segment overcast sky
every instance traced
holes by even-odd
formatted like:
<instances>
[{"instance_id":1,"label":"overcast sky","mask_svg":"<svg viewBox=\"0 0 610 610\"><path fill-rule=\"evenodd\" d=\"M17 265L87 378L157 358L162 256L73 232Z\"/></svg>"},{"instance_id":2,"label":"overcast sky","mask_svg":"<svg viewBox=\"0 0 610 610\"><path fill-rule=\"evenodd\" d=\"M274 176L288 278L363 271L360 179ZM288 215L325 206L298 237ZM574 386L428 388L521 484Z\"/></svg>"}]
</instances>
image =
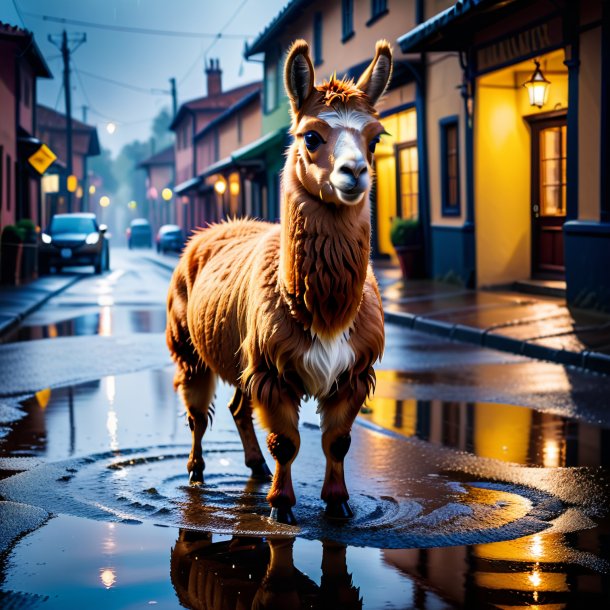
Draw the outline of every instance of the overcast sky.
<instances>
[{"instance_id":1,"label":"overcast sky","mask_svg":"<svg viewBox=\"0 0 610 610\"><path fill-rule=\"evenodd\" d=\"M60 52L48 39L49 34L60 35L64 27L70 36L86 32L86 41L73 53L72 100L73 117L83 120L83 105L89 106L87 123L97 125L102 146L110 148L115 156L124 144L135 139L148 139L151 120L164 106L171 107L170 93L151 93L150 89L169 91L169 77L176 77L179 103L205 95L204 54L209 58L219 58L223 74L223 88L227 89L263 78L260 63L247 62L242 57L245 36L251 42L288 1L280 0L0 0L0 21L26 28L34 32L36 41L54 76L53 80L39 79L38 102L64 112L65 108L62 88L62 62ZM104 29L81 23L66 23L44 19L43 16L111 26L174 31L197 34L225 34L224 38L152 35ZM101 79L114 80L146 91L142 93ZM107 133L106 126L110 120L119 126L113 136Z\"/></svg>"}]
</instances>

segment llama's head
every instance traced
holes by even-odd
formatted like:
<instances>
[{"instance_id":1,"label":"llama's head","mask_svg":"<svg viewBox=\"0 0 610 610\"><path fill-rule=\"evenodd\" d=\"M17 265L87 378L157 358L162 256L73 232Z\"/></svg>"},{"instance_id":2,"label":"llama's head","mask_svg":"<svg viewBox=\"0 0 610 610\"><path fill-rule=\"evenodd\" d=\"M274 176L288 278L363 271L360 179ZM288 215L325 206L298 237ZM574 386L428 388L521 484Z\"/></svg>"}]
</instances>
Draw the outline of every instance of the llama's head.
<instances>
[{"instance_id":1,"label":"llama's head","mask_svg":"<svg viewBox=\"0 0 610 610\"><path fill-rule=\"evenodd\" d=\"M392 71L392 53L388 41L378 41L374 59L356 83L351 79L338 80L335 75L320 85L314 86L314 70L309 54L309 47L305 41L297 40L291 48L285 63L284 80L292 111L292 131L297 149L297 159L296 170L298 178L308 192L325 202L337 205L359 205L368 195L371 182L372 163L375 146L384 130L374 106L387 87Z\"/></svg>"}]
</instances>

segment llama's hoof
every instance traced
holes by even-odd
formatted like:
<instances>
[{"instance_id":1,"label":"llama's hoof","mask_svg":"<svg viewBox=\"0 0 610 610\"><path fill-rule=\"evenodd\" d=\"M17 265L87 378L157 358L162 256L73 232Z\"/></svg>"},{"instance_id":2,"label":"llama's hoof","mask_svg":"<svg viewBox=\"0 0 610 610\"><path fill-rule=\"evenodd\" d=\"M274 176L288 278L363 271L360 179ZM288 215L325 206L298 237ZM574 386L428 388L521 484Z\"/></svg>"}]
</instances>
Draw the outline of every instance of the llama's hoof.
<instances>
[{"instance_id":1,"label":"llama's hoof","mask_svg":"<svg viewBox=\"0 0 610 610\"><path fill-rule=\"evenodd\" d=\"M353 516L353 512L347 501L343 501L339 502L328 502L326 509L325 514L327 518L335 520L350 520Z\"/></svg>"},{"instance_id":2,"label":"llama's hoof","mask_svg":"<svg viewBox=\"0 0 610 610\"><path fill-rule=\"evenodd\" d=\"M290 525L296 525L297 523L292 511L290 507L272 507L270 518L276 522L285 524Z\"/></svg>"},{"instance_id":3,"label":"llama's hoof","mask_svg":"<svg viewBox=\"0 0 610 610\"><path fill-rule=\"evenodd\" d=\"M192 485L199 485L203 484L204 480L203 473L203 469L195 467L189 473L189 483Z\"/></svg>"},{"instance_id":4,"label":"llama's hoof","mask_svg":"<svg viewBox=\"0 0 610 610\"><path fill-rule=\"evenodd\" d=\"M250 465L251 471L251 477L258 480L269 480L272 478L272 474L265 461L263 461Z\"/></svg>"}]
</instances>

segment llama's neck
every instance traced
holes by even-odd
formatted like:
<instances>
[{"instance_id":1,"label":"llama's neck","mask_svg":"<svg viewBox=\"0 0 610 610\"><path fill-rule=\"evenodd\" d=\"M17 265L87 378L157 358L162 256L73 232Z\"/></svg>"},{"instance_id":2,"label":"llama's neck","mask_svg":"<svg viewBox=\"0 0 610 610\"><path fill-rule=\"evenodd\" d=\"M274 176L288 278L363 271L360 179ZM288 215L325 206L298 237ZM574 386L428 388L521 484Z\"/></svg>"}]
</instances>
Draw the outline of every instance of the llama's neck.
<instances>
[{"instance_id":1,"label":"llama's neck","mask_svg":"<svg viewBox=\"0 0 610 610\"><path fill-rule=\"evenodd\" d=\"M285 174L282 207L282 231L280 257L280 285L284 298L290 306L292 314L305 326L321 337L331 338L346 330L351 326L360 305L369 262L370 246L370 213L367 194L364 202L356 206L338 206L318 200L305 190L295 175Z\"/></svg>"}]
</instances>

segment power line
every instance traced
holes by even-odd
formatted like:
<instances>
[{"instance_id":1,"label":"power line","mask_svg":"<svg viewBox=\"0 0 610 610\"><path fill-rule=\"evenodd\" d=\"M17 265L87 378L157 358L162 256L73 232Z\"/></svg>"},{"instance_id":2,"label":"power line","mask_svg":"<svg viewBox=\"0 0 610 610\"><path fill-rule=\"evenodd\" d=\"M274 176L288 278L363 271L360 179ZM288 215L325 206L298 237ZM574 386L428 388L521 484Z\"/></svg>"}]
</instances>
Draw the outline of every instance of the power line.
<instances>
[{"instance_id":1,"label":"power line","mask_svg":"<svg viewBox=\"0 0 610 610\"><path fill-rule=\"evenodd\" d=\"M12 0L13 5L18 16L24 28L27 28L21 12L16 1L17 0Z\"/></svg>"},{"instance_id":2,"label":"power line","mask_svg":"<svg viewBox=\"0 0 610 610\"><path fill-rule=\"evenodd\" d=\"M79 70L81 74L95 79L138 92L156 95L167 95L171 93L170 90L159 89L155 88L146 88L119 81L83 70Z\"/></svg>"},{"instance_id":3,"label":"power line","mask_svg":"<svg viewBox=\"0 0 610 610\"><path fill-rule=\"evenodd\" d=\"M142 28L99 23L45 15L34 13L25 12L26 15L42 20L66 24L112 31L117 31L136 34L195 38L199 39L204 38L217 38L222 35L219 33L203 33L173 30L168 30L149 28ZM252 35L246 34L228 34L223 36L226 38L239 39L246 39Z\"/></svg>"},{"instance_id":4,"label":"power line","mask_svg":"<svg viewBox=\"0 0 610 610\"><path fill-rule=\"evenodd\" d=\"M212 42L203 53L204 63L207 63L207 54L221 38L230 38L232 35L225 35L224 30L229 27L247 2L249 0L243 0L228 20L215 36ZM179 86L183 84L185 80L189 77L193 70L198 64L200 60L199 55L192 64L179 82Z\"/></svg>"}]
</instances>

